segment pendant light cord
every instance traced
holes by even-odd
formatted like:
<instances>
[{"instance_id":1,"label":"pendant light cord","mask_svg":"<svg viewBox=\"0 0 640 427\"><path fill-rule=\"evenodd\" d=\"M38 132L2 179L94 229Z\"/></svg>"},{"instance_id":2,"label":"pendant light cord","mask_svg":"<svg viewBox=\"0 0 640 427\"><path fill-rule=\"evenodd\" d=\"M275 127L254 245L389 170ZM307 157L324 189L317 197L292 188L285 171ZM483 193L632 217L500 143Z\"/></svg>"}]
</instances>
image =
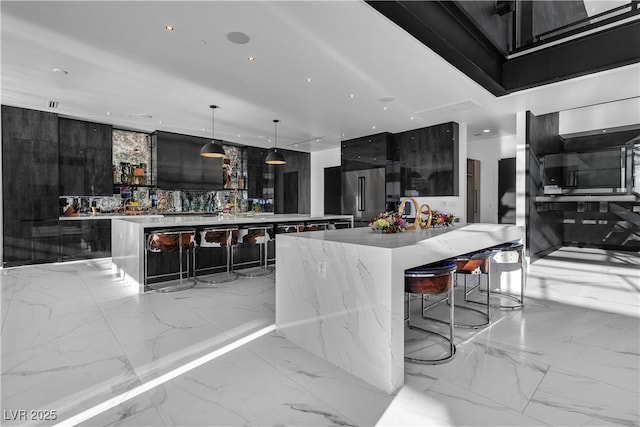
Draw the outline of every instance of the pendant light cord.
<instances>
[{"instance_id":1,"label":"pendant light cord","mask_svg":"<svg viewBox=\"0 0 640 427\"><path fill-rule=\"evenodd\" d=\"M215 122L215 109L218 108L216 105L210 105L210 107L212 110L212 142L215 143L215 134L214 130Z\"/></svg>"},{"instance_id":2,"label":"pendant light cord","mask_svg":"<svg viewBox=\"0 0 640 427\"><path fill-rule=\"evenodd\" d=\"M274 148L276 152L277 150L277 123L280 121L276 119L275 119L273 120L274 124L275 131L274 132L275 144Z\"/></svg>"}]
</instances>

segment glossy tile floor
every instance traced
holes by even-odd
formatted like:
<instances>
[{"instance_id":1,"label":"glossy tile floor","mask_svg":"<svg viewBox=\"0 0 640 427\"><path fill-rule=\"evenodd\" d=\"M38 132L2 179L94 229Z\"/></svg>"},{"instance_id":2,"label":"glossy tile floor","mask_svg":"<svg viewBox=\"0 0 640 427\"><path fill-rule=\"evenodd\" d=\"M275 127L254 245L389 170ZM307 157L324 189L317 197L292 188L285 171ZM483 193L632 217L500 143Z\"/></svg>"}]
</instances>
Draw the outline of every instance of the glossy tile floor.
<instances>
[{"instance_id":1,"label":"glossy tile floor","mask_svg":"<svg viewBox=\"0 0 640 427\"><path fill-rule=\"evenodd\" d=\"M437 366L405 364L405 385L395 396L387 395L271 333L80 423L86 425L163 426L167 425L236 426L298 425L309 426L334 425L480 425L484 426L559 425L640 425L640 341L640 259L638 254L565 247L530 266L526 307L520 311L494 311L493 326L480 330L456 330L457 356L452 362ZM37 266L1 270L2 296L2 426L25 424L16 410L57 410L57 420L37 423L26 413L29 424L52 425L147 382L191 360L274 323L274 276L240 280L214 288L198 288L176 293L138 295L111 273L109 259L73 263Z\"/></svg>"}]
</instances>

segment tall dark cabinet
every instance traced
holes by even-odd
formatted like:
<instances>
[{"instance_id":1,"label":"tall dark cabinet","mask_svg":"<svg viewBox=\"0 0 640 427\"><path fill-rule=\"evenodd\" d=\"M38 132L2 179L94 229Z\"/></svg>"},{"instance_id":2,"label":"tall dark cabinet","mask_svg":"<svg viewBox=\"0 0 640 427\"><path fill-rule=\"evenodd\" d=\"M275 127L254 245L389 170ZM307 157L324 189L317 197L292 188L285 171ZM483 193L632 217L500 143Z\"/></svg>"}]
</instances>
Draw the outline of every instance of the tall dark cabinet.
<instances>
[{"instance_id":1,"label":"tall dark cabinet","mask_svg":"<svg viewBox=\"0 0 640 427\"><path fill-rule=\"evenodd\" d=\"M4 230L3 249L3 266L7 266L57 261L58 254L58 118L56 114L7 106L2 105L2 116L3 226Z\"/></svg>"},{"instance_id":2,"label":"tall dark cabinet","mask_svg":"<svg viewBox=\"0 0 640 427\"><path fill-rule=\"evenodd\" d=\"M60 118L59 123L60 163L60 195L71 196L112 195L113 189L112 158L112 126L110 125Z\"/></svg>"},{"instance_id":3,"label":"tall dark cabinet","mask_svg":"<svg viewBox=\"0 0 640 427\"><path fill-rule=\"evenodd\" d=\"M310 211L310 154L291 150L278 150L282 152L286 159L286 165L279 165L267 166L273 171L274 181L274 210L275 214L294 213L308 214Z\"/></svg>"},{"instance_id":4,"label":"tall dark cabinet","mask_svg":"<svg viewBox=\"0 0 640 427\"><path fill-rule=\"evenodd\" d=\"M458 166L458 123L450 122L444 124L402 132L394 135L400 161L400 183L402 196L457 196L459 187Z\"/></svg>"}]
</instances>

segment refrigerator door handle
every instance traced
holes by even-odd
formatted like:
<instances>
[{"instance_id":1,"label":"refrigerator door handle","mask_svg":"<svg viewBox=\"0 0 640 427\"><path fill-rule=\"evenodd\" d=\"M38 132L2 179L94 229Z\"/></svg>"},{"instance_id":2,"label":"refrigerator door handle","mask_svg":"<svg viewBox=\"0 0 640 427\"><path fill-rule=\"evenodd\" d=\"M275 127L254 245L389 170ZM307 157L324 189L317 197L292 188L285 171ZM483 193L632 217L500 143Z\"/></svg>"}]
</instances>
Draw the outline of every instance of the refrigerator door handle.
<instances>
[{"instance_id":1,"label":"refrigerator door handle","mask_svg":"<svg viewBox=\"0 0 640 427\"><path fill-rule=\"evenodd\" d=\"M358 211L365 211L365 178L364 176L360 176L359 178L358 176L358 208L357 206Z\"/></svg>"}]
</instances>

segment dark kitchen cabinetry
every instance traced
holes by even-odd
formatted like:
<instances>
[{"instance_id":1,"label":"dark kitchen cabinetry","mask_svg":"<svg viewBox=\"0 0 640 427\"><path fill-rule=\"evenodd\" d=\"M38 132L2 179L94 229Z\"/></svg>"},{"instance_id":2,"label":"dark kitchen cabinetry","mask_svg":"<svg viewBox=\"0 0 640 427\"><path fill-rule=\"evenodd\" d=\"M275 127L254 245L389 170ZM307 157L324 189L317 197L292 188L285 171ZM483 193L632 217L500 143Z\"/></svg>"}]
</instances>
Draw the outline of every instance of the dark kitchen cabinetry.
<instances>
[{"instance_id":1,"label":"dark kitchen cabinetry","mask_svg":"<svg viewBox=\"0 0 640 427\"><path fill-rule=\"evenodd\" d=\"M363 170L381 167L385 167L387 162L387 154L390 148L392 141L392 134L388 133L380 133L378 134L342 141L341 150L341 163L343 172L358 170Z\"/></svg>"},{"instance_id":2,"label":"dark kitchen cabinetry","mask_svg":"<svg viewBox=\"0 0 640 427\"><path fill-rule=\"evenodd\" d=\"M453 122L399 133L394 135L394 139L400 164L400 179L401 193L403 197L422 196L458 196L458 124Z\"/></svg>"},{"instance_id":3,"label":"dark kitchen cabinetry","mask_svg":"<svg viewBox=\"0 0 640 427\"><path fill-rule=\"evenodd\" d=\"M111 219L89 219L87 220L72 220L60 221L60 257L61 261L66 261L78 259L96 258L107 257L111 256Z\"/></svg>"},{"instance_id":4,"label":"dark kitchen cabinetry","mask_svg":"<svg viewBox=\"0 0 640 427\"><path fill-rule=\"evenodd\" d=\"M3 265L7 266L56 261L58 254L58 145L58 118L56 114L6 106L2 106L2 154L3 192Z\"/></svg>"},{"instance_id":5,"label":"dark kitchen cabinetry","mask_svg":"<svg viewBox=\"0 0 640 427\"><path fill-rule=\"evenodd\" d=\"M76 120L60 118L59 123L60 157L60 195L67 196L90 195L112 195L113 189L112 154L112 126Z\"/></svg>"},{"instance_id":6,"label":"dark kitchen cabinetry","mask_svg":"<svg viewBox=\"0 0 640 427\"><path fill-rule=\"evenodd\" d=\"M286 165L269 166L272 168L275 180L274 211L277 214L293 213L308 214L310 211L310 154L291 150L280 150L286 159Z\"/></svg>"},{"instance_id":7,"label":"dark kitchen cabinetry","mask_svg":"<svg viewBox=\"0 0 640 427\"><path fill-rule=\"evenodd\" d=\"M273 198L273 166L265 164L265 159L268 153L267 149L255 147L246 147L247 159L247 184L248 198L253 199L266 199Z\"/></svg>"}]
</instances>

